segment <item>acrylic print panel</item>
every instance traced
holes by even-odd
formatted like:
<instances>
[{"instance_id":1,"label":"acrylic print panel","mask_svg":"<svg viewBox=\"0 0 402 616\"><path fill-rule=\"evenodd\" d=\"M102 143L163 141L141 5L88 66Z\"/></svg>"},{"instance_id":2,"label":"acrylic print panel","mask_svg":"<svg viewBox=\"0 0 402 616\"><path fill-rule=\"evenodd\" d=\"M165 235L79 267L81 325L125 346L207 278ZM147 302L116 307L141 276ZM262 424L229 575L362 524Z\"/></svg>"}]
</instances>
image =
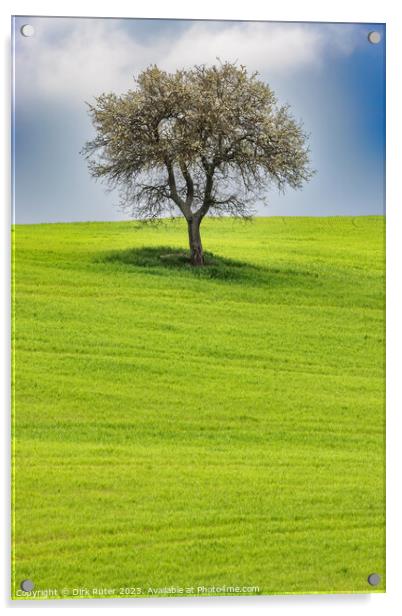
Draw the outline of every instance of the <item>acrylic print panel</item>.
<instances>
[{"instance_id":1,"label":"acrylic print panel","mask_svg":"<svg viewBox=\"0 0 402 616\"><path fill-rule=\"evenodd\" d=\"M385 591L384 504L384 146L385 26L381 24L290 23L29 17L13 18L14 99L13 104L13 223L12 598L17 599L233 595L237 596L280 593L364 593Z\"/></svg>"}]
</instances>

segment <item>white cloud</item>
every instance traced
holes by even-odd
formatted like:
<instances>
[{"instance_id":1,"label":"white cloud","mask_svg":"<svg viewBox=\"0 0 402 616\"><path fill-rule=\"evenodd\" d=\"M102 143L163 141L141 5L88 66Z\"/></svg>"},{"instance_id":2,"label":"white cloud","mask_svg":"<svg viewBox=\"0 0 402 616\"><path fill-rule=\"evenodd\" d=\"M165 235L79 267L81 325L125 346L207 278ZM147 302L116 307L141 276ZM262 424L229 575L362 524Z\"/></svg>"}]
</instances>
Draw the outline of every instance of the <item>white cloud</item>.
<instances>
[{"instance_id":1,"label":"white cloud","mask_svg":"<svg viewBox=\"0 0 402 616\"><path fill-rule=\"evenodd\" d=\"M55 31L53 25L41 20L35 26L35 36L29 39L22 39L18 41L16 61L17 96L20 92L23 98L63 99L80 102L106 90L122 91L133 86L132 74L146 63L144 46L139 44L113 22L71 19L71 27L66 34L55 19Z\"/></svg>"},{"instance_id":2,"label":"white cloud","mask_svg":"<svg viewBox=\"0 0 402 616\"><path fill-rule=\"evenodd\" d=\"M157 34L143 42L134 39L118 20L95 20L84 19L58 20L35 18L33 22L37 33L31 38L17 37L16 71L18 101L27 101L33 98L56 100L79 104L104 91L124 91L133 86L133 76L151 63L155 63L168 70L197 63L214 63L217 56L223 60L236 60L253 70L284 76L295 71L321 67L327 54L349 54L356 44L353 26L331 24L195 22L175 37Z\"/></svg>"},{"instance_id":3,"label":"white cloud","mask_svg":"<svg viewBox=\"0 0 402 616\"><path fill-rule=\"evenodd\" d=\"M245 23L243 24L230 24L217 29L211 29L205 24L198 24L190 28L174 45L164 60L164 64L171 68L183 61L187 64L214 62L217 56L224 60L237 60L252 69L280 71L286 71L309 65L314 65L318 63L322 36L320 32L298 24L283 24Z\"/></svg>"}]
</instances>

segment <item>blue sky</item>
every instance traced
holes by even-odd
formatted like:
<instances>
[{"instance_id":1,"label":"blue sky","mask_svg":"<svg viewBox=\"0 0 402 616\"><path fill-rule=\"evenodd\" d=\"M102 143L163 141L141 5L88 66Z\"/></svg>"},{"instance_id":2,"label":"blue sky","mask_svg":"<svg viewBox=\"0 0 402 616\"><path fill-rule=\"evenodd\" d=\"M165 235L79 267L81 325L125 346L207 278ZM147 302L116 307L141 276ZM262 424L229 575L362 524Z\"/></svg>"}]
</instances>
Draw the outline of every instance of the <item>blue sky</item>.
<instances>
[{"instance_id":1,"label":"blue sky","mask_svg":"<svg viewBox=\"0 0 402 616\"><path fill-rule=\"evenodd\" d=\"M271 191L265 203L258 206L258 215L288 215L317 216L383 214L385 206L385 26L380 24L345 24L106 19L17 17L15 21L15 87L14 114L15 223L105 220L120 220L127 217L118 208L118 194L106 192L103 185L90 178L85 160L78 154L85 141L94 134L84 103L104 91L123 92L134 86L133 76L154 62L167 70L203 63L211 64L217 59L235 61L259 72L262 79L271 85L281 103L289 103L296 118L301 119L310 135L312 162L317 174L302 191L289 190L283 195ZM35 35L29 39L20 35L20 26L30 22L35 28ZM368 43L367 34L374 29L383 35L378 46Z\"/></svg>"}]
</instances>

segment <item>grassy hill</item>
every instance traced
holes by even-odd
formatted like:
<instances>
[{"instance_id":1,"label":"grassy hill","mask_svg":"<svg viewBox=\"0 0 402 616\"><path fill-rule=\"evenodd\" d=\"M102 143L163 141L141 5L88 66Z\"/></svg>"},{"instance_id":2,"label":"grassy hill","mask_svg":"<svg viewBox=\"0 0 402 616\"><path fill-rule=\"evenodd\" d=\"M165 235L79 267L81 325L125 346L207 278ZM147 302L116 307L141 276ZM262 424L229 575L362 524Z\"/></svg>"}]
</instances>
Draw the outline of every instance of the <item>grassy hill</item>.
<instances>
[{"instance_id":1,"label":"grassy hill","mask_svg":"<svg viewBox=\"0 0 402 616\"><path fill-rule=\"evenodd\" d=\"M170 587L183 587L183 594L209 594L197 587L241 587L241 591L220 590L225 594L385 591L384 574L384 217L262 218L248 224L227 219L203 221L204 248L212 253L204 270L192 270L181 256L187 241L185 223L173 220L153 229L134 223L94 223L14 226L14 411L13 422L14 486L13 597L23 579L33 579L36 589L68 589L64 596L73 596L73 588L108 588L114 596L173 594ZM374 571L382 575L381 585L371 588L366 577Z\"/></svg>"}]
</instances>

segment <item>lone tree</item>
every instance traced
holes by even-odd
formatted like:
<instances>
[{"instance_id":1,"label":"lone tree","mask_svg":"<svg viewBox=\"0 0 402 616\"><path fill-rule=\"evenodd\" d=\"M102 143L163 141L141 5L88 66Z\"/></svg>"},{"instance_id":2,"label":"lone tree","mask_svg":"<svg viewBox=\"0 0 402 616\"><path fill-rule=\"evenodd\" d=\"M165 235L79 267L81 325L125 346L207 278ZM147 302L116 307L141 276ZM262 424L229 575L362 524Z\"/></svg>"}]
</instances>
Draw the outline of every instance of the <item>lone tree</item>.
<instances>
[{"instance_id":1,"label":"lone tree","mask_svg":"<svg viewBox=\"0 0 402 616\"><path fill-rule=\"evenodd\" d=\"M96 97L94 105L87 105L96 133L95 139L87 142L82 151L87 159L91 175L105 180L110 188L119 188L122 207L134 217L146 220L158 219L167 214L174 215L180 211L187 221L191 263L197 267L204 264L200 230L201 221L209 213L216 216L227 214L237 217L250 218L253 213L253 204L264 197L267 189L274 186L283 191L287 184L296 190L312 177L306 135L301 124L294 120L287 105L279 106L275 95L268 85L258 79L258 73L249 74L246 67L227 62L209 67L203 65L170 74L152 65L136 77L136 88L120 96L108 92Z\"/></svg>"}]
</instances>

